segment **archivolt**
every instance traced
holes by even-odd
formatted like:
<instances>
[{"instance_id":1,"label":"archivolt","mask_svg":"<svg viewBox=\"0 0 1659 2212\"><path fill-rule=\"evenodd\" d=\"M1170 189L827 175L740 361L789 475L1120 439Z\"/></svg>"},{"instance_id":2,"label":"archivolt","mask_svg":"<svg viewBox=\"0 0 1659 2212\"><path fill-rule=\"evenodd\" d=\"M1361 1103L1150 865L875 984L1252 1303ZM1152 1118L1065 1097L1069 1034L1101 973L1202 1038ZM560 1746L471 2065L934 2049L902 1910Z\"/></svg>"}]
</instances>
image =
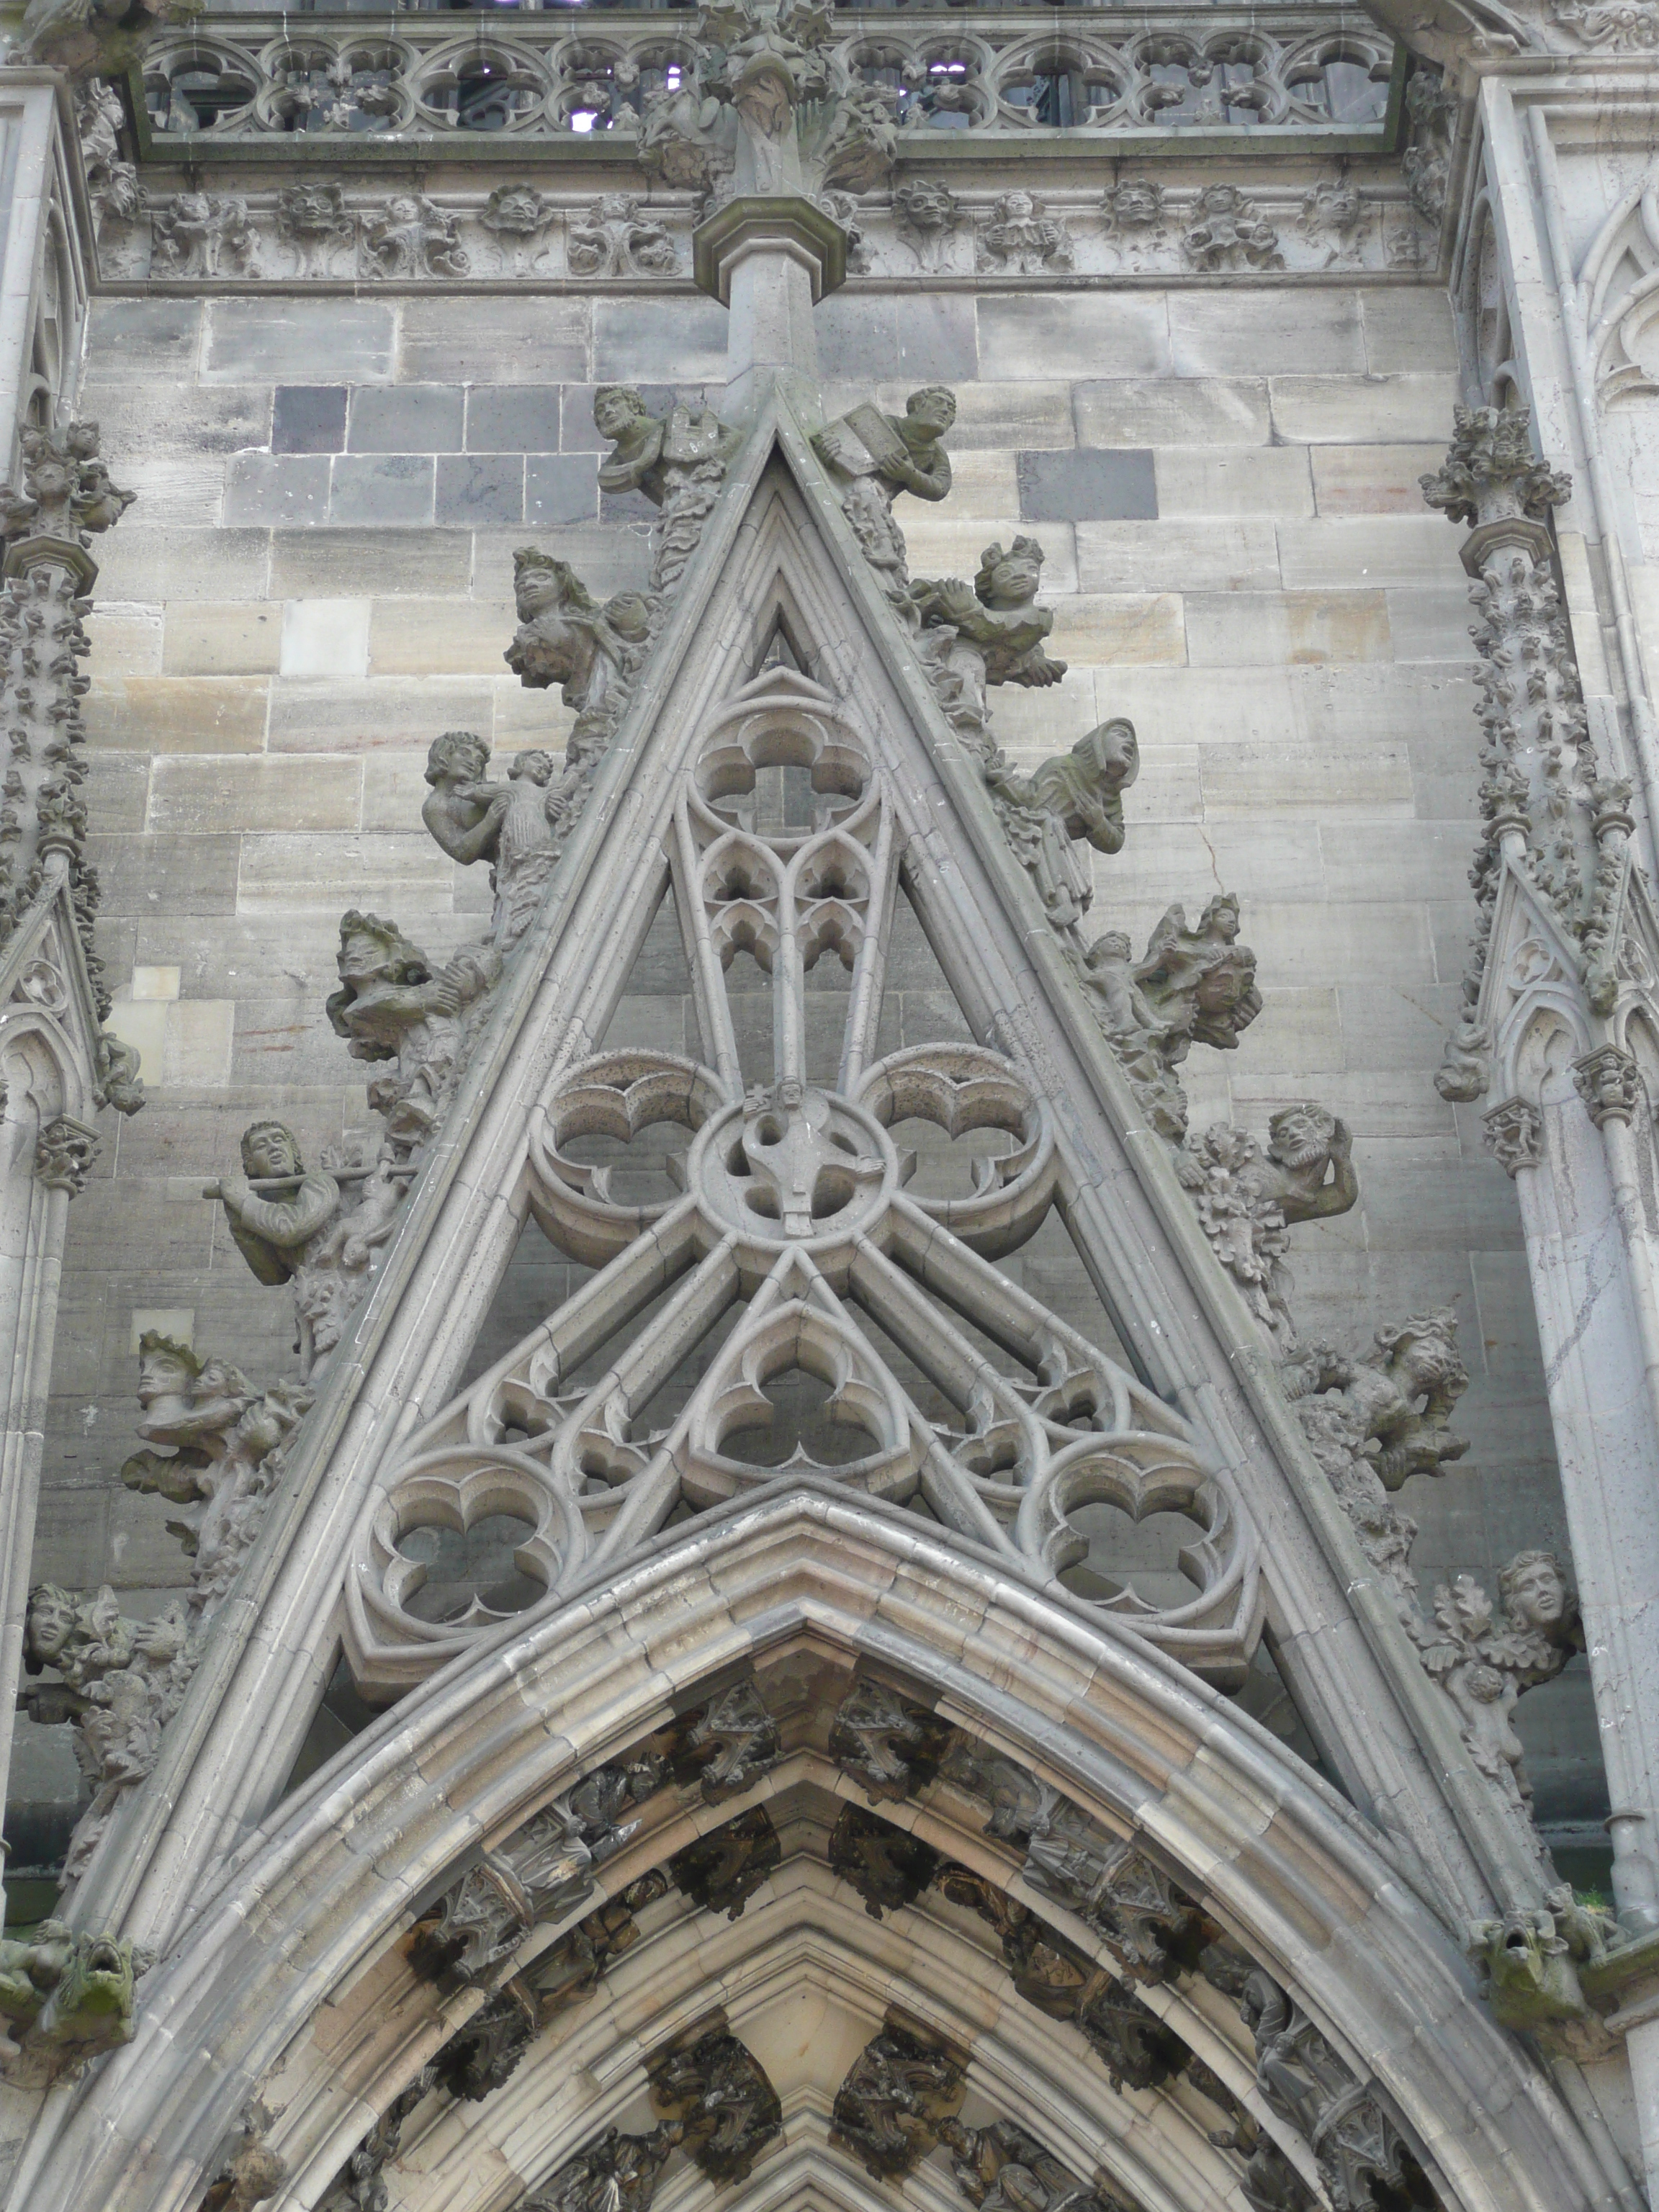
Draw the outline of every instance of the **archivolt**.
<instances>
[{"instance_id":1,"label":"archivolt","mask_svg":"<svg viewBox=\"0 0 1659 2212\"><path fill-rule=\"evenodd\" d=\"M137 2038L84 2087L52 2146L37 2139L19 2179L34 2212L187 2212L252 2098L281 2110L269 2140L287 2159L302 2204L468 2008L413 1981L404 1939L418 1916L475 1858L556 1795L695 1702L697 1685L799 1651L804 1666L863 1656L930 1693L944 1717L1048 1781L1117 1833L1133 1835L1295 1997L1417 2140L1445 2201L1475 2212L1571 2212L1605 2188L1545 2077L1480 2009L1461 1954L1349 1808L1222 1698L1133 1636L998 1576L993 1562L938 1543L903 1513L793 1480L703 1521L696 1544L668 1542L607 1588L501 1633L410 1694L252 1835L167 1957L143 1980ZM751 2012L781 1989L817 1987L871 2032L893 1966L848 1898L802 1876L746 1925L711 1940L708 1917L666 1949L635 2005ZM1023 2007L1004 1984L1005 2001L976 2043L975 2092L1038 2108L1085 2174L1105 2154L1152 2211L1212 2203L1221 2178L1194 2114L1164 2118L1156 2148L1123 2150L1125 2120L1079 2039ZM494 2099L477 2108L466 2187L424 2185L408 2204L501 2212L526 2174L540 2178L639 2095L637 2021L619 2029L598 2001ZM966 1965L968 1936L940 1925L908 1984L922 2014L944 2003L932 1947ZM823 2202L870 2198L854 2166L839 2160L840 2185ZM454 2178L446 2123L432 2135L431 2155ZM630 1878L618 1858L605 1887ZM659 2200L672 2212L687 2182Z\"/></svg>"}]
</instances>

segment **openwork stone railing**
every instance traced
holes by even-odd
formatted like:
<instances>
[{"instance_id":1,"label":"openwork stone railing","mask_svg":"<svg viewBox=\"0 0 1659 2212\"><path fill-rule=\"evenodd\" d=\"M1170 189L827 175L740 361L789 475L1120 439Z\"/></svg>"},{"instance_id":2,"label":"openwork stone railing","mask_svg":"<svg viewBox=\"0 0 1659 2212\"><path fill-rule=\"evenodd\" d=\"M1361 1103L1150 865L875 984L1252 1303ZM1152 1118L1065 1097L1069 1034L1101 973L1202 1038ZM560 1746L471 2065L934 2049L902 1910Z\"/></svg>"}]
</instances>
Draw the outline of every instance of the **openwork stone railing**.
<instances>
[{"instance_id":1,"label":"openwork stone railing","mask_svg":"<svg viewBox=\"0 0 1659 2212\"><path fill-rule=\"evenodd\" d=\"M398 138L506 132L528 137L652 136L654 119L702 94L692 15L586 14L575 21L562 12L467 19L400 15L383 21L284 16L238 18L161 34L144 58L143 97L155 154L191 143L289 134ZM828 55L833 80L884 88L902 127L940 141L957 132L1271 130L1325 134L1378 133L1388 112L1395 55L1389 36L1349 10L1304 7L1160 9L1155 24L1145 15L1082 9L1038 23L989 15L851 17Z\"/></svg>"}]
</instances>

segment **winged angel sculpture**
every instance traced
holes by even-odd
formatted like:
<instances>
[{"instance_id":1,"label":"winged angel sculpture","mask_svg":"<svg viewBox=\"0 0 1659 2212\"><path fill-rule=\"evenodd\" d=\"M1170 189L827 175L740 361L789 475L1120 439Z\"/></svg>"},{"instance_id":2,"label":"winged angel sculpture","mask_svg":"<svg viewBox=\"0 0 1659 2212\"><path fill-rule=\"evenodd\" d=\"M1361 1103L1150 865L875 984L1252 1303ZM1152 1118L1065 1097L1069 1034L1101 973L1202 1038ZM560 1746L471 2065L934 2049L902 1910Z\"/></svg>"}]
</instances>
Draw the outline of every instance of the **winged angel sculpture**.
<instances>
[{"instance_id":1,"label":"winged angel sculpture","mask_svg":"<svg viewBox=\"0 0 1659 2212\"><path fill-rule=\"evenodd\" d=\"M1174 1510L1194 1524L1181 1565L1194 1589L1183 1603L1157 1606L1126 1583L1094 1601L1218 1680L1237 1679L1260 1621L1255 1539L1237 1495L1180 1416L993 1264L1034 1236L1060 1195L1063 1161L1050 1109L1006 1058L976 1044L925 1044L874 1057L901 839L884 773L834 696L792 671L770 668L710 714L696 743L665 839L673 896L689 947L705 1063L642 1048L609 1051L568 1064L532 1120L528 1204L550 1240L592 1273L541 1326L410 1438L358 1530L348 1602L351 1665L368 1694L393 1696L453 1656L496 1617L476 1600L459 1619L420 1618L423 1565L402 1543L413 1528L509 1512L531 1525L515 1558L521 1571L557 1591L626 1554L663 1527L782 1479L828 1480L923 1514L1042 1579L1057 1577L1089 1552L1079 1511L1103 1500L1130 1514ZM935 1146L981 1130L972 1190L957 1197L927 1197L894 1133L918 1122ZM770 981L771 1066L744 1063L727 971L748 953ZM834 959L850 971L839 1042L807 1021L806 973ZM790 1454L781 1408L805 1376L828 1395ZM792 770L802 802L793 810L757 803L768 770ZM623 1154L616 1169L592 1164L597 1138Z\"/></svg>"}]
</instances>

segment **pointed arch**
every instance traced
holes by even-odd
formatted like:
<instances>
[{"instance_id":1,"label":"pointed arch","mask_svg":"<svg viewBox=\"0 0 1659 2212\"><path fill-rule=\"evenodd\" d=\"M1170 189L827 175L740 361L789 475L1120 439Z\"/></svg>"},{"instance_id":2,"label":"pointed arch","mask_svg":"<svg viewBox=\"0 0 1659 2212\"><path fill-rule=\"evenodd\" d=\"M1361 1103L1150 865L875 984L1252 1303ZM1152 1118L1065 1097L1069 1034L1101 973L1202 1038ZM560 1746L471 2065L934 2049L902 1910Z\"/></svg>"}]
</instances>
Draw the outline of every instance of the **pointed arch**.
<instances>
[{"instance_id":1,"label":"pointed arch","mask_svg":"<svg viewBox=\"0 0 1659 2212\"><path fill-rule=\"evenodd\" d=\"M1595 2196L1582 2149L1535 2066L1485 2017L1457 1949L1351 1810L1262 1731L1129 1632L1007 1581L988 1556L934 1540L894 1510L795 1483L713 1516L691 1564L672 1547L530 1626L503 1629L386 1716L249 1838L147 1983L135 2041L91 2078L45 2170L20 2175L34 2212L188 2212L240 2111L309 2045L310 2095L287 2080L283 2152L303 2166L365 2126L445 2033L434 1992L411 1999L404 1939L417 1916L477 1853L735 1668L787 1656L799 1668L864 1656L929 1692L942 1715L1060 1790L1093 1818L1141 1843L1304 2006L1360 2083L1371 2084L1419 2146L1449 2212L1570 2212ZM608 2087L530 2147L544 2172L624 2101ZM988 2058L987 2080L1022 2081L1040 2058L1011 2018L1007 2047L1026 2057ZM716 1979L741 2009L754 1990L744 1936ZM1048 2035L1042 2065L1076 2082L1063 2043ZM477 2198L478 2212L512 2202L507 2187ZM751 1931L762 1952L776 1929L761 1915ZM1060 2089L1049 2089L1054 2124L1068 2124ZM843 1962L860 1948L840 1923Z\"/></svg>"}]
</instances>

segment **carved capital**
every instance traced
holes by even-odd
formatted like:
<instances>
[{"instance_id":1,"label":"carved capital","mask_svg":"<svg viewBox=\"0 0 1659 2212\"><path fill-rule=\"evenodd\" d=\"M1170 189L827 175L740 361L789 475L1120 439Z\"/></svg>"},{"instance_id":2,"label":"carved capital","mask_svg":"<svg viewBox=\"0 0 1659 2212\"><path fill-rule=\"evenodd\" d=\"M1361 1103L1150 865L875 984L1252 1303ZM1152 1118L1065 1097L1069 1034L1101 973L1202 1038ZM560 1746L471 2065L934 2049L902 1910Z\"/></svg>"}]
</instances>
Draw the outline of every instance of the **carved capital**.
<instances>
[{"instance_id":1,"label":"carved capital","mask_svg":"<svg viewBox=\"0 0 1659 2212\"><path fill-rule=\"evenodd\" d=\"M1538 1166L1540 1156L1540 1117L1536 1108L1525 1099L1515 1097L1491 1109L1483 1118L1486 1147L1512 1179L1522 1169Z\"/></svg>"},{"instance_id":2,"label":"carved capital","mask_svg":"<svg viewBox=\"0 0 1659 2212\"><path fill-rule=\"evenodd\" d=\"M1583 1055L1573 1063L1573 1080L1591 1118L1598 1127L1612 1118L1628 1123L1637 1112L1643 1095L1639 1074L1634 1057L1618 1048L1608 1044Z\"/></svg>"},{"instance_id":3,"label":"carved capital","mask_svg":"<svg viewBox=\"0 0 1659 2212\"><path fill-rule=\"evenodd\" d=\"M59 1116L41 1128L37 1141L33 1173L46 1188L64 1190L74 1197L85 1187L100 1142L95 1131L70 1116Z\"/></svg>"},{"instance_id":4,"label":"carved capital","mask_svg":"<svg viewBox=\"0 0 1659 2212\"><path fill-rule=\"evenodd\" d=\"M1455 434L1442 469L1420 477L1425 501L1455 522L1464 522L1481 533L1481 552L1490 551L1492 540L1522 544L1535 555L1549 547L1542 526L1548 509L1563 503L1571 494L1571 477L1547 467L1532 452L1529 410L1455 408Z\"/></svg>"}]
</instances>

